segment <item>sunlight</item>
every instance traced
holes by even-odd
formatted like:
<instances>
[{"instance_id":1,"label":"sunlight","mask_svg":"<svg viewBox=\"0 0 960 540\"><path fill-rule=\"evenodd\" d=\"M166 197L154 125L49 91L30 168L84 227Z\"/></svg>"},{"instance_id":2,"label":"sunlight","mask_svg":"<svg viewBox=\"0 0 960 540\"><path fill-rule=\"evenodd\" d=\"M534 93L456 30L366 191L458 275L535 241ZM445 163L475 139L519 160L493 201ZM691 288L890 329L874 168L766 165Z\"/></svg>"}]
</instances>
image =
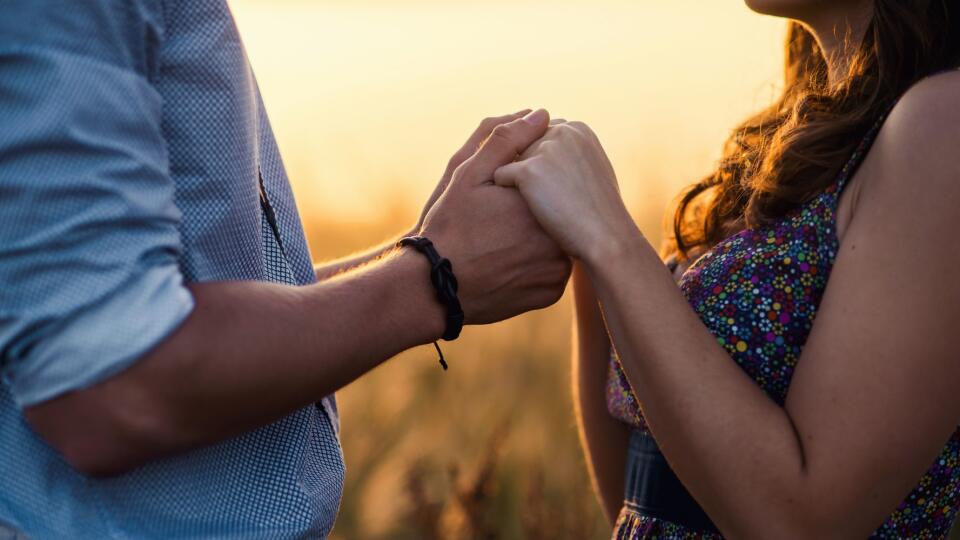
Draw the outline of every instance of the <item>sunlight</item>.
<instances>
[{"instance_id":1,"label":"sunlight","mask_svg":"<svg viewBox=\"0 0 960 540\"><path fill-rule=\"evenodd\" d=\"M699 0L567 2L496 2L479 5L452 2L284 1L231 0L232 4L306 220L371 221L387 206L421 206L450 156L483 117L530 107L548 107L556 116L587 121L601 137L617 170L626 198L647 228L659 223L663 202L709 170L728 131L748 113L768 102L779 84L784 22L752 14L739 2L703 2Z\"/></svg>"},{"instance_id":2,"label":"sunlight","mask_svg":"<svg viewBox=\"0 0 960 540\"><path fill-rule=\"evenodd\" d=\"M316 258L342 255L384 239L410 225L451 157L482 118L542 105L558 117L583 120L596 130L614 163L626 199L644 232L657 243L665 205L680 188L709 172L730 129L746 115L770 101L779 83L784 22L751 14L740 2L668 1L495 1L483 3L385 0L283 1L231 0L271 118ZM571 490L569 486L589 484L572 421L568 373L569 311L559 306L496 325L471 329L444 350L457 363L441 373L432 347L412 350L338 393L345 427L342 440L348 466L347 486L333 538L394 538L424 516L433 516L452 539L469 533L468 511L492 512L513 538L537 516L571 538L609 538L609 529L590 490ZM463 489L474 489L485 465L501 481L501 488L479 490L468 507L461 504ZM515 514L517 497L523 497L524 514ZM551 455L548 473L542 458Z\"/></svg>"}]
</instances>

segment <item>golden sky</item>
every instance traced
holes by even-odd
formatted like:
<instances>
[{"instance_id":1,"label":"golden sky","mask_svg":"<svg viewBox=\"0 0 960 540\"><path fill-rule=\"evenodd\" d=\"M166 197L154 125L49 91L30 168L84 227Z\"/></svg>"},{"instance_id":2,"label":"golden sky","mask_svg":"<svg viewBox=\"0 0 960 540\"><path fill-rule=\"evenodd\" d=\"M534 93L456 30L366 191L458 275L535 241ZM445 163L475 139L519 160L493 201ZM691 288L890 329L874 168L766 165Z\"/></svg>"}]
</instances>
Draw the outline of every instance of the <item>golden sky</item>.
<instances>
[{"instance_id":1,"label":"golden sky","mask_svg":"<svg viewBox=\"0 0 960 540\"><path fill-rule=\"evenodd\" d=\"M543 106L556 116L585 121L599 134L617 171L625 197L635 213L648 211L651 200L661 207L665 198L709 171L729 130L745 115L768 102L779 87L785 22L751 13L739 0L551 0L547 1L381 0L230 0L256 74L305 219L373 220L382 209L398 200L418 207L431 191L446 162L483 117Z\"/></svg>"}]
</instances>

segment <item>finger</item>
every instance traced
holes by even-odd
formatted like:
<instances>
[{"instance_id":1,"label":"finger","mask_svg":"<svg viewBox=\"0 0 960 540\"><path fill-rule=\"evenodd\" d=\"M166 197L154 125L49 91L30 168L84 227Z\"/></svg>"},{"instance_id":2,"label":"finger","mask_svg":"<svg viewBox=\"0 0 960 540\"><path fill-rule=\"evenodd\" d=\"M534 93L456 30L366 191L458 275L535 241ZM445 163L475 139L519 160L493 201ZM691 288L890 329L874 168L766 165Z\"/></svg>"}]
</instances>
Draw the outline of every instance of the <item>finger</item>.
<instances>
[{"instance_id":1,"label":"finger","mask_svg":"<svg viewBox=\"0 0 960 540\"><path fill-rule=\"evenodd\" d=\"M474 132L469 138L466 146L471 146L474 152L490 135L497 126L508 123L523 117L533 111L530 109L525 109L512 114L494 117L490 117L483 120Z\"/></svg>"},{"instance_id":2,"label":"finger","mask_svg":"<svg viewBox=\"0 0 960 540\"><path fill-rule=\"evenodd\" d=\"M555 118L550 121L550 126L553 126L567 123L567 120L562 118Z\"/></svg>"},{"instance_id":3,"label":"finger","mask_svg":"<svg viewBox=\"0 0 960 540\"><path fill-rule=\"evenodd\" d=\"M492 179L495 171L500 167L512 162L528 147L543 136L547 129L549 122L549 114L546 110L540 109L525 116L494 128L490 136L478 151L464 163L464 174L465 180L477 184L483 183Z\"/></svg>"},{"instance_id":4,"label":"finger","mask_svg":"<svg viewBox=\"0 0 960 540\"><path fill-rule=\"evenodd\" d=\"M530 165L530 159L520 161L516 161L500 167L494 173L494 183L499 186L504 187L518 187L527 170Z\"/></svg>"},{"instance_id":5,"label":"finger","mask_svg":"<svg viewBox=\"0 0 960 540\"><path fill-rule=\"evenodd\" d=\"M464 148L469 148L471 153L475 152L490 135L497 126L508 123L523 117L531 112L531 109L525 109L515 113L506 115L485 118L474 131L465 143Z\"/></svg>"},{"instance_id":6,"label":"finger","mask_svg":"<svg viewBox=\"0 0 960 540\"><path fill-rule=\"evenodd\" d=\"M523 117L531 112L531 109L525 109L515 113L501 116L485 118L474 131L462 147L453 155L448 164L448 173L451 173L478 150L483 143L490 135L493 130L499 125L505 124Z\"/></svg>"}]
</instances>

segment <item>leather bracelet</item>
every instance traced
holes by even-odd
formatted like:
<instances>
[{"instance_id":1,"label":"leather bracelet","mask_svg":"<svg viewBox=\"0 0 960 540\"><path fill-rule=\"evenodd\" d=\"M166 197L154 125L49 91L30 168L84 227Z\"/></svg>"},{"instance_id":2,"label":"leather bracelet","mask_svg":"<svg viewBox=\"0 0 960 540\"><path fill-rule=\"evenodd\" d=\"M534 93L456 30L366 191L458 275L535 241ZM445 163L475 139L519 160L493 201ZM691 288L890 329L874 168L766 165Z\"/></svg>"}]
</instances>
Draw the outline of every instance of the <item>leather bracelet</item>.
<instances>
[{"instance_id":1,"label":"leather bracelet","mask_svg":"<svg viewBox=\"0 0 960 540\"><path fill-rule=\"evenodd\" d=\"M437 300L446 308L446 326L442 339L446 341L452 341L458 338L462 330L465 318L463 310L458 297L458 283L453 271L451 262L439 254L433 244L428 238L421 236L412 236L401 239L398 243L398 247L412 247L425 256L431 265L430 276L431 282L436 292ZM440 362L444 369L448 368L438 345L435 345L440 355Z\"/></svg>"}]
</instances>

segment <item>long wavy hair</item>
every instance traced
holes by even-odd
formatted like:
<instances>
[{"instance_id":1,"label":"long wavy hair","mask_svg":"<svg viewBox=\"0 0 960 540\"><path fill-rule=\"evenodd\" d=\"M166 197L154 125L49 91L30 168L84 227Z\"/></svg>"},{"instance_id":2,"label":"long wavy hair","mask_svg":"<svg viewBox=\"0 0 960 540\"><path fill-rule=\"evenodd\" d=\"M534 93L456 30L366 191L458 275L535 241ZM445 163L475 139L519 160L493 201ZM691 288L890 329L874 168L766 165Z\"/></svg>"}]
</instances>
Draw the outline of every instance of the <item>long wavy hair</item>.
<instances>
[{"instance_id":1,"label":"long wavy hair","mask_svg":"<svg viewBox=\"0 0 960 540\"><path fill-rule=\"evenodd\" d=\"M960 64L960 0L874 0L874 13L861 43L847 45L855 50L845 80L836 86L829 85L827 63L814 37L803 25L791 21L786 46L784 92L772 105L738 126L726 143L717 170L686 190L680 197L673 219L673 235L665 250L680 260L711 247L738 229L760 226L776 220L828 188L870 127L910 87L925 76Z\"/></svg>"}]
</instances>

